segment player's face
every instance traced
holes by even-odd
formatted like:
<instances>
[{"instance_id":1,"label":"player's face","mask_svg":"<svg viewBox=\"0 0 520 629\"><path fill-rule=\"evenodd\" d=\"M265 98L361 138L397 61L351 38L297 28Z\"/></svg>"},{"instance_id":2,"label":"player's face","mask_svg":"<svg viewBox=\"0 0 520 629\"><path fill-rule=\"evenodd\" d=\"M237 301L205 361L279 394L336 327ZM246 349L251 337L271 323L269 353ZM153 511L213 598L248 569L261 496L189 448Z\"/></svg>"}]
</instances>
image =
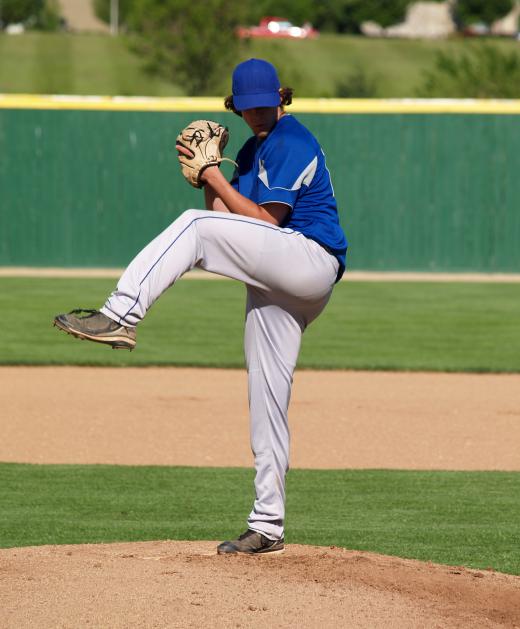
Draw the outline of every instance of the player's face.
<instances>
[{"instance_id":1,"label":"player's face","mask_svg":"<svg viewBox=\"0 0 520 629\"><path fill-rule=\"evenodd\" d=\"M259 139L262 139L266 137L278 121L281 115L281 109L278 107L260 107L258 108L248 109L241 112L244 120Z\"/></svg>"}]
</instances>

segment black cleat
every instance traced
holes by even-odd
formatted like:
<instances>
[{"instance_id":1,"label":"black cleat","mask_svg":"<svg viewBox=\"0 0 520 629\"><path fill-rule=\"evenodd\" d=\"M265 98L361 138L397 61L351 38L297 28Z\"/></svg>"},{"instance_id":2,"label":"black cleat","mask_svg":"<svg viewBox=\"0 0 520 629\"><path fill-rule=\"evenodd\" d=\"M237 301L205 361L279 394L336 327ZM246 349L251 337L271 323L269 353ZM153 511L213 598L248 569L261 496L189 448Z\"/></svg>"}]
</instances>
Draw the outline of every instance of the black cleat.
<instances>
[{"instance_id":1,"label":"black cleat","mask_svg":"<svg viewBox=\"0 0 520 629\"><path fill-rule=\"evenodd\" d=\"M260 533L250 530L245 531L238 539L221 543L217 548L217 554L256 554L279 553L284 551L284 538L277 540L271 540Z\"/></svg>"}]
</instances>

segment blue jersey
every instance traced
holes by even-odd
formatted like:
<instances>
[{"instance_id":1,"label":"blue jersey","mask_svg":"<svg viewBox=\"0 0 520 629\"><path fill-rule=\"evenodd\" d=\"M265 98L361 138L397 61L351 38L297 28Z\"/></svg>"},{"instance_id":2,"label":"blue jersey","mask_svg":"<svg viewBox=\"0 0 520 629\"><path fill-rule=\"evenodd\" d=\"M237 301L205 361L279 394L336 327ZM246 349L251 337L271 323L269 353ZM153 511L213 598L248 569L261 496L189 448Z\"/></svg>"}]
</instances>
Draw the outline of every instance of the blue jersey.
<instances>
[{"instance_id":1,"label":"blue jersey","mask_svg":"<svg viewBox=\"0 0 520 629\"><path fill-rule=\"evenodd\" d=\"M314 136L292 116L287 114L282 116L265 140L259 142L255 136L247 141L237 155L238 167L230 184L242 194L259 205L275 202L287 205L291 210L281 226L292 229L319 243L338 259L340 265L338 279L342 276L345 266L347 242L339 221L334 193L323 151Z\"/></svg>"}]
</instances>

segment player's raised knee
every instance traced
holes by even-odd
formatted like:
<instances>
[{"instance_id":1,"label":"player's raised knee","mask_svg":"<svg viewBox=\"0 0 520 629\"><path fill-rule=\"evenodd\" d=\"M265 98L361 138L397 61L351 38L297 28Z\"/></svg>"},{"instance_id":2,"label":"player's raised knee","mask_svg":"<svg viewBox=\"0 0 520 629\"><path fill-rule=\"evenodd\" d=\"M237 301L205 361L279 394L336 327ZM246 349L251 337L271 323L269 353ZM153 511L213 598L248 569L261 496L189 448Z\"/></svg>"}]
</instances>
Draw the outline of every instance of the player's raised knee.
<instances>
[{"instance_id":1,"label":"player's raised knee","mask_svg":"<svg viewBox=\"0 0 520 629\"><path fill-rule=\"evenodd\" d=\"M199 209L188 209L183 212L179 217L179 219L189 223L195 220L201 216L207 213L207 211Z\"/></svg>"}]
</instances>

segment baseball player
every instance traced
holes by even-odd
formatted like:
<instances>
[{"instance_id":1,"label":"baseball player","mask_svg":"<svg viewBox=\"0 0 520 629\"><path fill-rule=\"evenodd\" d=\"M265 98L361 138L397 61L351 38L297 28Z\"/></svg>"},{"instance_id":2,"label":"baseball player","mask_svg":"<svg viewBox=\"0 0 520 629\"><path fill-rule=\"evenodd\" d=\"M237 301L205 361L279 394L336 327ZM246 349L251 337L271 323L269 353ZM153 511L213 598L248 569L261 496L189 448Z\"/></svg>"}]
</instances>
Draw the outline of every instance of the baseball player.
<instances>
[{"instance_id":1,"label":"baseball player","mask_svg":"<svg viewBox=\"0 0 520 629\"><path fill-rule=\"evenodd\" d=\"M206 210L188 209L135 257L123 274L117 286L100 311L75 311L55 317L55 325L74 336L132 350L136 343L136 328L153 303L186 272L196 267L243 282L247 289L244 351L248 376L251 444L254 455L256 497L243 534L218 546L217 553L272 553L284 550L285 480L289 458L288 408L294 371L304 330L322 312L345 268L346 240L339 223L333 189L322 149L314 136L283 107L291 103L292 89L281 88L275 67L262 59L250 59L236 66L232 80L232 95L225 100L226 107L241 117L254 133L237 154L235 172L229 183L218 168L227 138L227 129L210 121L194 121L177 138L178 158L184 175L190 184L204 189Z\"/></svg>"}]
</instances>

